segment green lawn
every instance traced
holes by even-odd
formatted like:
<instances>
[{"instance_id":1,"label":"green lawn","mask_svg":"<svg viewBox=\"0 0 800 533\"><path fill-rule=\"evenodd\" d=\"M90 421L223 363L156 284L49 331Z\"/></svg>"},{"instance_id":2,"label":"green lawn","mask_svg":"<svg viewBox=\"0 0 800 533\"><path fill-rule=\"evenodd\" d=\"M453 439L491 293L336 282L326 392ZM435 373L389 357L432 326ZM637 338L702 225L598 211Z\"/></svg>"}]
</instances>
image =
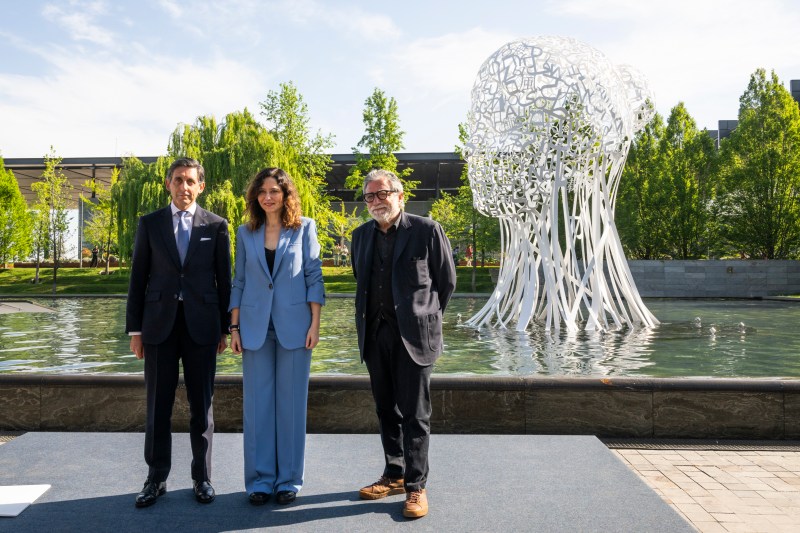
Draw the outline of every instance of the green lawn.
<instances>
[{"instance_id":1,"label":"green lawn","mask_svg":"<svg viewBox=\"0 0 800 533\"><path fill-rule=\"evenodd\" d=\"M59 268L58 274L56 294L127 294L128 280L128 270L112 268L109 275L101 275L103 268ZM36 284L32 283L35 273L35 268L13 268L9 269L0 269L0 295L45 295L52 294L53 286L53 268L40 269L40 283Z\"/></svg>"},{"instance_id":2,"label":"green lawn","mask_svg":"<svg viewBox=\"0 0 800 533\"><path fill-rule=\"evenodd\" d=\"M57 294L126 294L128 285L128 270L112 268L110 276L101 274L105 269L99 268L59 268L58 273ZM12 268L10 269L0 269L0 296L27 295L47 295L52 294L53 285L52 281L53 271L49 268L40 270L40 283L32 284L35 268ZM327 293L355 293L355 280L349 267L322 267ZM497 266L476 269L476 293L490 293L494 285L491 279L490 270L497 270ZM466 293L473 292L471 286L472 267L457 267L457 292Z\"/></svg>"}]
</instances>

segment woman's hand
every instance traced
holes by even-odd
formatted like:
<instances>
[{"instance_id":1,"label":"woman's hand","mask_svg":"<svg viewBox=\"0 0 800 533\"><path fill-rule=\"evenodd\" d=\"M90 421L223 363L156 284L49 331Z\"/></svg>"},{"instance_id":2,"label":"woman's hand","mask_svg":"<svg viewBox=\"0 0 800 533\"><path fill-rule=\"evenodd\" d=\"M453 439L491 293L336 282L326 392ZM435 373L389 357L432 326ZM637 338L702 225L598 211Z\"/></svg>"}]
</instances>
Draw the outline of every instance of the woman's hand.
<instances>
[{"instance_id":1,"label":"woman's hand","mask_svg":"<svg viewBox=\"0 0 800 533\"><path fill-rule=\"evenodd\" d=\"M319 340L319 324L312 324L307 333L305 349L312 349L318 344Z\"/></svg>"},{"instance_id":2,"label":"woman's hand","mask_svg":"<svg viewBox=\"0 0 800 533\"><path fill-rule=\"evenodd\" d=\"M241 341L239 331L231 331L231 349L234 354L241 354L242 350Z\"/></svg>"}]
</instances>

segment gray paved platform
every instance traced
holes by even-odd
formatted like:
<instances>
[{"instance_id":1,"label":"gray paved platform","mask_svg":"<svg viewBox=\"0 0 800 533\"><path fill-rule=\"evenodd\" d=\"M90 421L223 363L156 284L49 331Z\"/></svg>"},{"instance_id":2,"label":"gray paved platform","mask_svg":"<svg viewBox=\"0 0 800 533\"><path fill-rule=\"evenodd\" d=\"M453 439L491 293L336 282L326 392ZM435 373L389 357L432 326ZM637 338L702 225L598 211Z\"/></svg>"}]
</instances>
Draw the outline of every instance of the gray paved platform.
<instances>
[{"instance_id":1,"label":"gray paved platform","mask_svg":"<svg viewBox=\"0 0 800 533\"><path fill-rule=\"evenodd\" d=\"M413 522L401 517L402 495L368 503L357 498L357 488L375 480L383 468L378 435L308 435L306 483L295 504L284 507L270 503L262 507L250 506L242 489L242 434L216 434L212 478L217 494L216 502L205 506L194 501L190 488L188 435L176 435L173 444L173 470L168 483L169 492L150 508L136 509L132 503L147 473L142 458L143 435L138 433L27 433L0 447L0 485L51 484L52 488L17 518L0 518L0 531L186 531L213 532L285 528L294 531L380 531L388 528L421 531L629 531L668 532L692 531L691 527L596 438L588 436L432 435L430 455L431 473L428 482L430 514Z\"/></svg>"}]
</instances>

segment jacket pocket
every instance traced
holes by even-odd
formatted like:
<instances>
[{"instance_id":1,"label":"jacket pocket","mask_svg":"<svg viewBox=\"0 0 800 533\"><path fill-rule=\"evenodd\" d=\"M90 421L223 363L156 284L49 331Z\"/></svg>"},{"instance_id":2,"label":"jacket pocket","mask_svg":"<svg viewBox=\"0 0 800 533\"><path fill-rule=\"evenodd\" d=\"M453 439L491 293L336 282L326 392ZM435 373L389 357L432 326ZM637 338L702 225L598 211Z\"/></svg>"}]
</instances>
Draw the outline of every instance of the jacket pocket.
<instances>
[{"instance_id":1,"label":"jacket pocket","mask_svg":"<svg viewBox=\"0 0 800 533\"><path fill-rule=\"evenodd\" d=\"M409 275L409 279L411 286L420 287L424 287L430 285L430 278L427 259L421 259L419 260L412 260L410 263L410 268L408 269Z\"/></svg>"},{"instance_id":2,"label":"jacket pocket","mask_svg":"<svg viewBox=\"0 0 800 533\"><path fill-rule=\"evenodd\" d=\"M152 302L159 301L161 298L161 291L150 291L146 293L145 297L145 301L148 302Z\"/></svg>"}]
</instances>

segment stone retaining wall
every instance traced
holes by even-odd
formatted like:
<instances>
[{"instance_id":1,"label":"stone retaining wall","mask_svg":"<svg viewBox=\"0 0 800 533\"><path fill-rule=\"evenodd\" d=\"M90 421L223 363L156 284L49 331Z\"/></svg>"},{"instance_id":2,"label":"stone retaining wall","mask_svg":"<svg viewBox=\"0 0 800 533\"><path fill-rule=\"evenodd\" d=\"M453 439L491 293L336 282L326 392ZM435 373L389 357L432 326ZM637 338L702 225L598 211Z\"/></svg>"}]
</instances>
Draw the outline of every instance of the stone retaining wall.
<instances>
[{"instance_id":1,"label":"stone retaining wall","mask_svg":"<svg viewBox=\"0 0 800 533\"><path fill-rule=\"evenodd\" d=\"M669 260L662 261L641 260L629 260L629 266L640 294L644 297L693 298L713 297L746 298L800 294L800 261L780 260Z\"/></svg>"},{"instance_id":2,"label":"stone retaining wall","mask_svg":"<svg viewBox=\"0 0 800 533\"><path fill-rule=\"evenodd\" d=\"M432 382L433 410L433 433L494 434L590 434L602 437L635 438L776 439L800 439L800 381L730 379L579 378L545 377L466 377L434 376ZM142 376L102 376L0 375L0 431L143 431L145 414L144 385ZM312 433L378 433L377 424L367 376L312 376L309 395L308 431ZM218 376L214 404L217 432L241 432L241 376ZM188 410L184 395L179 390L173 422L176 432L188 431Z\"/></svg>"}]
</instances>

